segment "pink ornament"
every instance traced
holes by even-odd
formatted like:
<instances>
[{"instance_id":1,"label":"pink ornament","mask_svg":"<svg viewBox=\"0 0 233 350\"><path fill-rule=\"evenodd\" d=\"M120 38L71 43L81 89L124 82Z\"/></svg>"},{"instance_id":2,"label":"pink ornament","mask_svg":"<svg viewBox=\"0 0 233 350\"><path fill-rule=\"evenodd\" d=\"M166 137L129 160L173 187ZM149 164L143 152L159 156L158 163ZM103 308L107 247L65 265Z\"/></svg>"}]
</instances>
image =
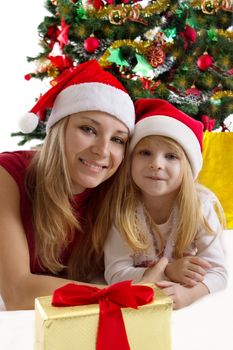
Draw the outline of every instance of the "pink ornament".
<instances>
[{"instance_id":1,"label":"pink ornament","mask_svg":"<svg viewBox=\"0 0 233 350\"><path fill-rule=\"evenodd\" d=\"M207 70L212 64L213 62L213 60L211 56L207 54L204 54L198 58L197 64L199 69L203 71Z\"/></svg>"},{"instance_id":2,"label":"pink ornament","mask_svg":"<svg viewBox=\"0 0 233 350\"><path fill-rule=\"evenodd\" d=\"M84 49L89 53L94 53L96 49L98 49L100 44L99 40L95 37L94 36L90 36L90 37L84 40Z\"/></svg>"}]
</instances>

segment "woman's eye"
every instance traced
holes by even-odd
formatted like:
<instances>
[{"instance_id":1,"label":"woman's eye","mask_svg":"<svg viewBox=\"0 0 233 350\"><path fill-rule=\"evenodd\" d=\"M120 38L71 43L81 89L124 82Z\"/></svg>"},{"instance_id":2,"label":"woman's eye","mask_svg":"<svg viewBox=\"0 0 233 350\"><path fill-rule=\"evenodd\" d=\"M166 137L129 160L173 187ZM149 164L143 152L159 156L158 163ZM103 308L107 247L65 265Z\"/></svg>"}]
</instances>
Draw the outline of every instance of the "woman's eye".
<instances>
[{"instance_id":1,"label":"woman's eye","mask_svg":"<svg viewBox=\"0 0 233 350\"><path fill-rule=\"evenodd\" d=\"M86 133L91 134L91 133L95 133L95 129L89 126L81 126L80 129Z\"/></svg>"},{"instance_id":2,"label":"woman's eye","mask_svg":"<svg viewBox=\"0 0 233 350\"><path fill-rule=\"evenodd\" d=\"M114 137L113 136L112 141L118 144L125 145L126 142L127 141L119 137Z\"/></svg>"}]
</instances>

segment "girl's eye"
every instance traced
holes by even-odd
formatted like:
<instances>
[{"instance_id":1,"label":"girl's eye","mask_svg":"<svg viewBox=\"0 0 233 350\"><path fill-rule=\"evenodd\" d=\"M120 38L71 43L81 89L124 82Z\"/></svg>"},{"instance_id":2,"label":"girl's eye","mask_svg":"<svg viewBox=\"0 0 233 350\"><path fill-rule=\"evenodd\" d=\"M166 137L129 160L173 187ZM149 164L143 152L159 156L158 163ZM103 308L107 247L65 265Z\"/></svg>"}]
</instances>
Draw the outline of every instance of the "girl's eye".
<instances>
[{"instance_id":1,"label":"girl's eye","mask_svg":"<svg viewBox=\"0 0 233 350\"><path fill-rule=\"evenodd\" d=\"M151 155L151 151L146 149L144 150L140 150L139 153L140 155L145 156L150 156Z\"/></svg>"},{"instance_id":2,"label":"girl's eye","mask_svg":"<svg viewBox=\"0 0 233 350\"><path fill-rule=\"evenodd\" d=\"M166 158L172 160L179 159L178 155L174 153L167 153L166 156Z\"/></svg>"},{"instance_id":3,"label":"girl's eye","mask_svg":"<svg viewBox=\"0 0 233 350\"><path fill-rule=\"evenodd\" d=\"M127 141L119 137L112 137L112 141L116 143L121 145L125 145L126 142Z\"/></svg>"},{"instance_id":4,"label":"girl's eye","mask_svg":"<svg viewBox=\"0 0 233 350\"><path fill-rule=\"evenodd\" d=\"M96 133L94 128L89 126L84 126L86 125L80 127L80 129L86 133L89 134L95 133L94 134Z\"/></svg>"}]
</instances>

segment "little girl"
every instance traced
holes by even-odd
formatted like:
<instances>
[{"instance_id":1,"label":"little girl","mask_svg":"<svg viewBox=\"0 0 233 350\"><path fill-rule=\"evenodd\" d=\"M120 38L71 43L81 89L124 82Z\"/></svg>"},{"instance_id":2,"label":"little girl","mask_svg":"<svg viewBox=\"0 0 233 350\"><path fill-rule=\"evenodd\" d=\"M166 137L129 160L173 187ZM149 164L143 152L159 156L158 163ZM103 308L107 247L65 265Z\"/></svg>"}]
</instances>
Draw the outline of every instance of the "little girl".
<instances>
[{"instance_id":1,"label":"little girl","mask_svg":"<svg viewBox=\"0 0 233 350\"><path fill-rule=\"evenodd\" d=\"M199 185L195 181L202 166L202 149L203 127L201 122L193 119L164 100L156 99L139 99L136 103L136 109L137 121L135 131L130 144L128 167L123 170L118 180L117 204L115 222L105 242L104 252L105 262L105 280L110 284L124 280L129 279L136 283L154 282L168 294L173 300L175 310L188 305L202 296L225 288L227 279L224 252L221 240L221 235L224 224L224 217L222 208L216 196L209 190Z\"/></svg>"}]
</instances>

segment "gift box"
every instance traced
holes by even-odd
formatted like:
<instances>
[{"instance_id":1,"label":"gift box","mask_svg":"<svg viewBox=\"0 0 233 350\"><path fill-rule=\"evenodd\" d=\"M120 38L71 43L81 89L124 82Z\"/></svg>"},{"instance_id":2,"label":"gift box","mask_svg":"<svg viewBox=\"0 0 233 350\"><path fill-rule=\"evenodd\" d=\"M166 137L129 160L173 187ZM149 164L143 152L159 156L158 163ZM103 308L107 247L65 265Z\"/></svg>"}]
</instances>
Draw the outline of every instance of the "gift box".
<instances>
[{"instance_id":1,"label":"gift box","mask_svg":"<svg viewBox=\"0 0 233 350\"><path fill-rule=\"evenodd\" d=\"M99 318L100 312L100 308L99 304L95 304L64 307L55 307L51 304L52 300L52 296L40 297L35 300L35 323L35 350L73 350L77 349L84 350L106 349L111 350L113 346L96 346L97 331L100 327ZM154 290L151 302L136 309L129 307L120 308L128 342L128 347L120 346L119 350L125 349L136 350L171 350L171 319L172 301L159 289L153 285ZM116 325L101 330L107 332L112 344L121 336L116 329ZM115 314L112 319L115 320Z\"/></svg>"},{"instance_id":2,"label":"gift box","mask_svg":"<svg viewBox=\"0 0 233 350\"><path fill-rule=\"evenodd\" d=\"M203 167L199 175L198 179L199 183L204 185L214 192L220 201L223 207L225 213L227 224L228 229L233 229L233 202L232 198L233 180L233 136L233 132L207 132L207 130L204 134L203 151Z\"/></svg>"}]
</instances>

